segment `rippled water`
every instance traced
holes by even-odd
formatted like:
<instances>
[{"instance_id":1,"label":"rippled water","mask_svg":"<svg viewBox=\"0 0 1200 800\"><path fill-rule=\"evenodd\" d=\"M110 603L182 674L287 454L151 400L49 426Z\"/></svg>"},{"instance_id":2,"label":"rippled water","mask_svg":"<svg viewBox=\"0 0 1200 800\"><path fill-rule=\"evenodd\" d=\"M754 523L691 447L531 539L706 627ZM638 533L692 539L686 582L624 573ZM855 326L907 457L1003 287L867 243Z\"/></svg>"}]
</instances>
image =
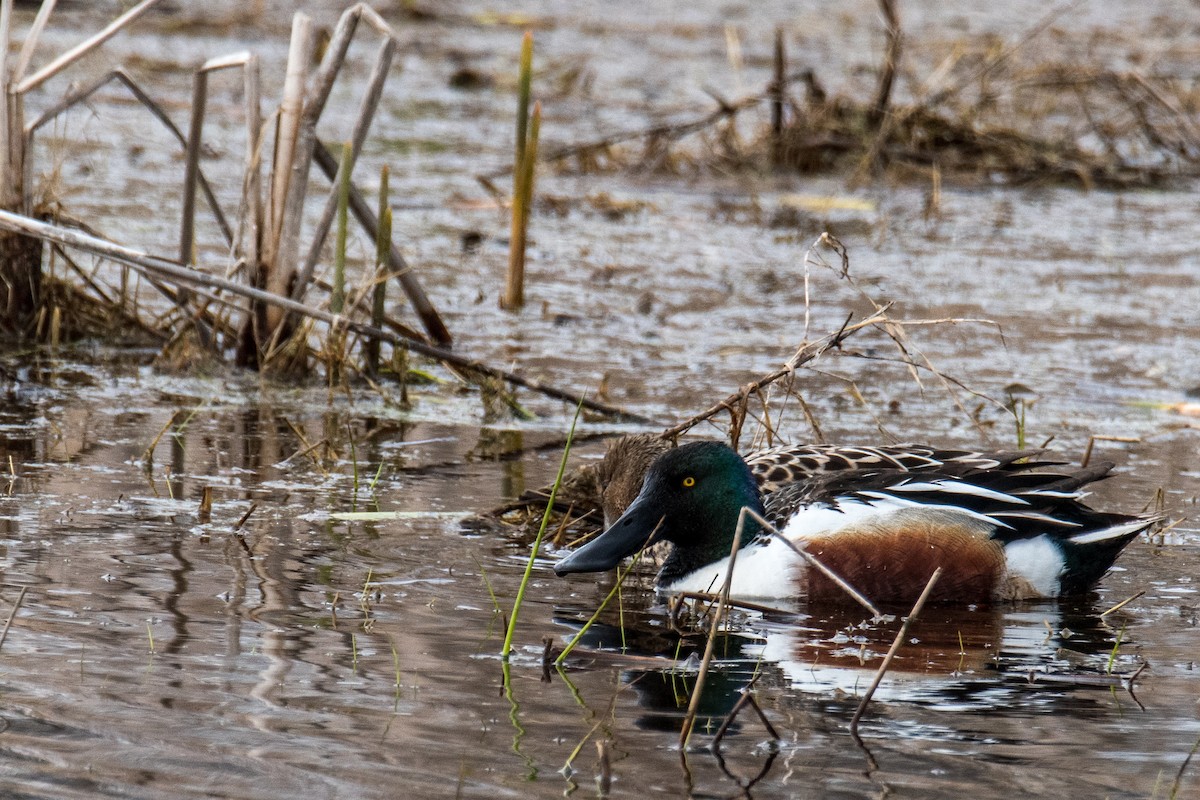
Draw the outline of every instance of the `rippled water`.
<instances>
[{"instance_id":1,"label":"rippled water","mask_svg":"<svg viewBox=\"0 0 1200 800\"><path fill-rule=\"evenodd\" d=\"M804 252L824 227L847 243L857 284L904 319L987 318L912 330L910 348L971 389L1002 400L1010 384L1027 386L1026 440L1078 461L1092 434L1138 440L1096 442L1096 457L1118 461L1120 475L1095 487L1095 505L1136 512L1160 491L1169 514L1186 520L1159 539L1134 542L1092 597L1073 603L926 610L863 719L861 747L846 728L898 623L868 624L852 610L795 606L778 616L739 615L705 693L695 750L682 762L676 739L701 642L675 632L646 572L598 622L563 674L542 672L543 638L562 645L608 594L610 577L554 578L549 551L536 563L504 692L501 634L530 546L511 528L464 521L553 479L571 411L522 393L537 421L488 423L476 393L446 385L414 388L415 407L404 411L364 388L289 387L228 371L180 378L150 367L153 353L86 346L0 356L0 616L28 589L0 652L0 785L6 798L595 796L599 742L606 742L614 797L736 797L798 797L1166 797L1200 733L1197 651L1200 441L1195 419L1169 410L1200 383L1200 273L1194 192L1105 193L1001 188L943 189L940 214L924 215L925 188L882 185L852 190L834 179L542 175L544 194L567 199L604 193L646 204L621 216L582 202L534 217L528 311L510 316L494 308L505 257L503 216L469 201L482 198L472 175L505 164L510 100L506 90L463 93L446 88L457 58L504 76L515 58L520 26L496 23L483 5L453 4L449 17L418 25L397 20L409 45L363 167L393 164L400 237L463 352L584 390L605 382L609 400L666 423L690 414L785 360L804 336ZM768 31L786 22L824 73L856 75L878 43L872 2L833 17L785 4L720 9L708 3L583 13L570 3L537 8L539 59L578 62L593 72L591 93L548 103L547 136L570 142L702 106L706 83L732 96L765 80ZM801 391L830 441L923 440L955 445L1015 446L1014 423L999 407L922 375L922 390L901 366L841 355L802 377ZM179 165L167 150L130 148L132 118L99 101L61 133L76 139L60 177L70 210L134 244L170 253ZM191 61L252 45L277 72L286 42L285 14L253 25L200 27L194 11L182 7L111 43L163 95L186 98ZM909 29L918 41L989 32L1013 36L1039 12L1013 2L984 15L965 4L942 27L914 7ZM811 331L818 334L869 308L854 288L818 266L810 274ZM228 197L236 192L236 124L214 117L211 171ZM735 719L717 757L703 748L754 675L756 699L781 738L775 744L751 712ZM1170 3L1144 16L1146 49L1180 44ZM94 28L96 8L66 8L55 40ZM1101 51L1122 23L1089 7L1080 12ZM750 57L739 74L727 62L725 20L734 19ZM846 346L869 357L894 354L885 337L863 333ZM793 410L781 424L793 441L816 435ZM402 518L347 522L339 513L404 511ZM834 211L796 213L812 196L837 198ZM577 462L598 458L603 443L588 437L575 453ZM1200 765L1181 776L1179 798L1198 791ZM357 103L346 86L331 128ZM214 491L211 520L198 513L204 486ZM481 249L463 252L467 232L483 234ZM1110 616L1099 613L1140 591L1145 593ZM304 4L324 23L331 4ZM625 430L587 421L583 433Z\"/></svg>"}]
</instances>

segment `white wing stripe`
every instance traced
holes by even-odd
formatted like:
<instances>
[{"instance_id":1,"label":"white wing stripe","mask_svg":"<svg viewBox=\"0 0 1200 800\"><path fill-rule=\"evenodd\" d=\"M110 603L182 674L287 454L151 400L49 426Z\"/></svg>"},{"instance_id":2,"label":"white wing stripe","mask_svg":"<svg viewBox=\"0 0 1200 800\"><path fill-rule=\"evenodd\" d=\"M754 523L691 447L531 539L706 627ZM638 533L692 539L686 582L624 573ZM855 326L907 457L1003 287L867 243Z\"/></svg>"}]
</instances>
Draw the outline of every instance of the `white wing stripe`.
<instances>
[{"instance_id":1,"label":"white wing stripe","mask_svg":"<svg viewBox=\"0 0 1200 800\"><path fill-rule=\"evenodd\" d=\"M1028 501L1013 495L958 481L934 481L922 483L901 483L888 488L888 492L933 492L950 494L969 495L1001 502L1029 505Z\"/></svg>"}]
</instances>

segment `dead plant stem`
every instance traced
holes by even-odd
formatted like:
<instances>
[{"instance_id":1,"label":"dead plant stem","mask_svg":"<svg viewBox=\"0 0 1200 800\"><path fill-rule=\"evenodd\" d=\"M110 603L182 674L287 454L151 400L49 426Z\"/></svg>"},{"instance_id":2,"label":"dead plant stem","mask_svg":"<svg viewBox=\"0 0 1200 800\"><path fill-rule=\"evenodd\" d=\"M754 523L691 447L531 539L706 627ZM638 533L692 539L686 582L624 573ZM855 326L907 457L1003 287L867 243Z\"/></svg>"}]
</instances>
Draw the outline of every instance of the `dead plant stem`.
<instances>
[{"instance_id":1,"label":"dead plant stem","mask_svg":"<svg viewBox=\"0 0 1200 800\"><path fill-rule=\"evenodd\" d=\"M858 724L867 706L870 702L878 686L907 635L910 626L917 618L943 571L939 566L932 574L921 594L914 605L910 613L904 620L894 639L890 648L862 699L850 723L850 731L854 739L858 739Z\"/></svg>"}]
</instances>

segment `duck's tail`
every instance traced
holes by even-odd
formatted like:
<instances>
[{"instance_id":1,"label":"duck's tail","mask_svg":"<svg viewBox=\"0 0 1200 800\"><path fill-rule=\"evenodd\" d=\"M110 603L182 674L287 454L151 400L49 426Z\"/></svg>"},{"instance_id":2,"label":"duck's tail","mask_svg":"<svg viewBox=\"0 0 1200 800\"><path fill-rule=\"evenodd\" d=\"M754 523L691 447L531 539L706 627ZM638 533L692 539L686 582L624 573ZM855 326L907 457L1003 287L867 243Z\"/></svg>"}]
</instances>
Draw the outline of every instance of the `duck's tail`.
<instances>
[{"instance_id":1,"label":"duck's tail","mask_svg":"<svg viewBox=\"0 0 1200 800\"><path fill-rule=\"evenodd\" d=\"M1113 514L1107 515L1110 525L1099 529L1095 528L1061 539L1060 544L1065 560L1064 569L1060 579L1062 594L1067 595L1087 592L1105 574L1125 547L1140 534L1154 530L1164 522L1165 517L1158 515L1133 517Z\"/></svg>"}]
</instances>

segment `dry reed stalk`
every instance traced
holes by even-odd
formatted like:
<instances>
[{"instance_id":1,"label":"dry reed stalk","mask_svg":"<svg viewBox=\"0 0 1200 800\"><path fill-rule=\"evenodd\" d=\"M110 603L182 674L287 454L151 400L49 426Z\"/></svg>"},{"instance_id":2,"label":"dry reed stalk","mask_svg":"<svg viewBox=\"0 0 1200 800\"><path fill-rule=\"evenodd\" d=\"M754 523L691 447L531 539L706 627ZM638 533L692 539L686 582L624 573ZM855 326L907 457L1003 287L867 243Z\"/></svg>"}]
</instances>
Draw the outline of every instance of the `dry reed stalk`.
<instances>
[{"instance_id":1,"label":"dry reed stalk","mask_svg":"<svg viewBox=\"0 0 1200 800\"><path fill-rule=\"evenodd\" d=\"M0 632L0 649L8 636L8 632L15 617L22 604L27 591L28 586L22 586L18 597L13 606L7 619L2 632Z\"/></svg>"},{"instance_id":2,"label":"dry reed stalk","mask_svg":"<svg viewBox=\"0 0 1200 800\"><path fill-rule=\"evenodd\" d=\"M1094 434L1090 436L1080 463L1080 468L1086 468L1090 462L1090 460L1094 447L1096 441L1103 441L1123 443L1140 443L1142 440L1138 437L1123 436L1097 435Z\"/></svg>"},{"instance_id":3,"label":"dry reed stalk","mask_svg":"<svg viewBox=\"0 0 1200 800\"><path fill-rule=\"evenodd\" d=\"M749 601L734 599L727 600L728 605L750 611L754 611L766 615L795 617L796 612ZM719 600L719 595L708 592L689 592L676 593L672 598L700 600L711 603Z\"/></svg>"},{"instance_id":4,"label":"dry reed stalk","mask_svg":"<svg viewBox=\"0 0 1200 800\"><path fill-rule=\"evenodd\" d=\"M145 0L120 16L99 32L62 54L31 76L21 79L11 91L18 95L23 95L40 85L116 35L122 29L133 22L157 4L160 0Z\"/></svg>"},{"instance_id":5,"label":"dry reed stalk","mask_svg":"<svg viewBox=\"0 0 1200 800\"><path fill-rule=\"evenodd\" d=\"M894 639L890 648L862 699L852 718L849 729L855 740L859 739L858 732L858 724L868 704L904 640L911 624L917 618L943 571L941 567L937 567L931 576L908 616L904 620Z\"/></svg>"},{"instance_id":6,"label":"dry reed stalk","mask_svg":"<svg viewBox=\"0 0 1200 800\"><path fill-rule=\"evenodd\" d=\"M249 168L255 163L251 157L256 146L258 126L257 59L247 51L207 60L194 74L193 83L192 112L188 135L185 141L185 174L180 243L180 262L188 265L196 261L195 242L195 193L198 182L202 183L210 204L215 210L219 225L229 245L234 245L237 241L199 169L204 119L206 115L208 92L208 74L227 69L242 69L245 75L248 132L247 151L247 175L258 172ZM164 112L159 119L165 118Z\"/></svg>"},{"instance_id":7,"label":"dry reed stalk","mask_svg":"<svg viewBox=\"0 0 1200 800\"><path fill-rule=\"evenodd\" d=\"M742 689L738 700L725 718L714 736L711 746L714 752L718 750L731 724L747 705L751 706L754 710L770 736L777 741L781 738L775 728L756 701L752 693L754 686L761 676L762 672L756 672L747 686Z\"/></svg>"},{"instance_id":8,"label":"dry reed stalk","mask_svg":"<svg viewBox=\"0 0 1200 800\"><path fill-rule=\"evenodd\" d=\"M15 231L47 241L99 254L132 268L140 274L155 275L176 283L185 283L194 288L198 296L218 302L228 302L206 290L216 289L265 304L278 306L283 312L293 312L303 317L330 325L341 325L349 331L365 337L373 336L394 345L402 345L415 352L480 376L500 380L573 405L581 404L585 409L621 419L648 424L650 419L620 409L462 356L451 351L351 320L340 318L318 309L312 309L289 299L198 270L192 270L169 260L108 242L81 232L0 210L0 229Z\"/></svg>"},{"instance_id":9,"label":"dry reed stalk","mask_svg":"<svg viewBox=\"0 0 1200 800\"><path fill-rule=\"evenodd\" d=\"M27 33L9 79L10 83L20 83L24 77L48 20L56 5L57 0L43 0L33 23ZM7 42L7 35L3 38Z\"/></svg>"},{"instance_id":10,"label":"dry reed stalk","mask_svg":"<svg viewBox=\"0 0 1200 800\"><path fill-rule=\"evenodd\" d=\"M275 234L274 258L267 262L267 266L289 265L286 277L270 288L277 294L285 294L297 271L289 266L298 262L300 232L309 176L317 141L316 126L326 106L335 81L344 63L349 46L360 21L365 20L390 39L394 35L390 27L377 13L363 3L357 3L340 16L320 64L313 77L310 90L297 99L300 109L288 163L279 165L289 171L282 194L274 199L282 205L279 228ZM272 336L283 326L271 325Z\"/></svg>"},{"instance_id":11,"label":"dry reed stalk","mask_svg":"<svg viewBox=\"0 0 1200 800\"><path fill-rule=\"evenodd\" d=\"M783 161L784 104L787 93L786 56L784 33L782 27L776 27L774 36L773 79L769 88L771 111L771 156L773 165L780 165Z\"/></svg>"},{"instance_id":12,"label":"dry reed stalk","mask_svg":"<svg viewBox=\"0 0 1200 800\"><path fill-rule=\"evenodd\" d=\"M202 490L202 495L197 514L198 521L202 524L208 524L211 520L212 503L213 493L212 486L205 485Z\"/></svg>"},{"instance_id":13,"label":"dry reed stalk","mask_svg":"<svg viewBox=\"0 0 1200 800\"><path fill-rule=\"evenodd\" d=\"M871 108L871 118L874 125L880 125L888 109L895 77L900 60L902 36L895 0L879 0L879 5L886 24L886 35L887 43L876 96Z\"/></svg>"},{"instance_id":14,"label":"dry reed stalk","mask_svg":"<svg viewBox=\"0 0 1200 800\"><path fill-rule=\"evenodd\" d=\"M84 102L107 84L114 81L126 87L137 101L143 105L186 150L189 140L169 117L164 109L143 90L134 79L121 69L113 70L90 83L73 90L60 101L50 106L36 119L24 128L24 148L26 152L32 152L35 134L44 126L66 111ZM202 171L198 171L196 178L198 187L204 195L208 206L227 241L232 242L232 232L228 222L219 205L210 184L204 176ZM32 162L27 160L25 164L26 173L23 183L27 190L24 202L27 209L34 205L30 188L33 184Z\"/></svg>"},{"instance_id":15,"label":"dry reed stalk","mask_svg":"<svg viewBox=\"0 0 1200 800\"><path fill-rule=\"evenodd\" d=\"M280 258L284 240L285 218L289 213L297 217L301 209L289 208L287 203L304 103L304 88L313 51L312 21L307 15L297 12L294 16L285 77L284 89L276 131L271 190L268 199L269 232L264 247L262 265L264 287L273 294L286 295L291 271L283 265L293 263ZM271 305L266 310L267 331L274 332L283 320L282 310Z\"/></svg>"},{"instance_id":16,"label":"dry reed stalk","mask_svg":"<svg viewBox=\"0 0 1200 800\"><path fill-rule=\"evenodd\" d=\"M234 241L234 256L241 259L249 268L248 278L252 283L258 280L264 220L264 209L261 188L261 171L263 139L261 109L261 76L258 56L248 53L243 69L244 99L244 111L246 126L246 154L243 175L243 186L238 217L238 232Z\"/></svg>"},{"instance_id":17,"label":"dry reed stalk","mask_svg":"<svg viewBox=\"0 0 1200 800\"><path fill-rule=\"evenodd\" d=\"M389 168L385 165L381 168L379 202L379 228L376 238L376 254L372 292L371 323L373 327L383 328L385 314L387 280L386 267L391 245L392 215L389 194ZM380 341L372 336L367 342L365 347L367 372L369 376L374 377L378 374L380 354Z\"/></svg>"},{"instance_id":18,"label":"dry reed stalk","mask_svg":"<svg viewBox=\"0 0 1200 800\"><path fill-rule=\"evenodd\" d=\"M185 172L183 202L182 206L179 261L184 264L194 264L196 259L195 244L195 191L199 167L203 126L207 101L207 82L208 74L203 68L195 72L193 78L192 110L185 156ZM181 291L181 299L186 303L186 296Z\"/></svg>"},{"instance_id":19,"label":"dry reed stalk","mask_svg":"<svg viewBox=\"0 0 1200 800\"><path fill-rule=\"evenodd\" d=\"M524 306L524 275L529 205L532 195L533 166L536 159L536 141L540 119L540 105L535 105L532 123L529 117L529 105L531 90L533 41L531 32L526 31L523 38L519 66L515 153L514 157L509 260L505 291L500 307L514 312Z\"/></svg>"},{"instance_id":20,"label":"dry reed stalk","mask_svg":"<svg viewBox=\"0 0 1200 800\"><path fill-rule=\"evenodd\" d=\"M28 148L24 134L24 95L106 41L153 6L159 0L145 0L100 31L64 53L32 76L23 77L40 36L55 3L44 3L23 46L13 70L9 71L6 57L0 65L0 87L5 98L0 104L0 208L31 213L32 206L27 197ZM0 326L18 334L36 331L42 307L42 246L40 242L17 235L0 237ZM13 0L3 0L0 4L0 47L9 53L13 5Z\"/></svg>"},{"instance_id":21,"label":"dry reed stalk","mask_svg":"<svg viewBox=\"0 0 1200 800\"><path fill-rule=\"evenodd\" d=\"M252 502L250 506L238 520L233 527L233 533L239 533L251 516L257 509L257 502Z\"/></svg>"},{"instance_id":22,"label":"dry reed stalk","mask_svg":"<svg viewBox=\"0 0 1200 800\"><path fill-rule=\"evenodd\" d=\"M307 255L292 292L293 299L302 300L310 282L338 207L342 182L351 180L348 173L344 178L341 171L348 166L350 174L357 161L377 108L396 49L396 41L389 35L381 45L349 139L349 161L344 157L340 159L338 175L334 180L321 215L314 229L313 236ZM313 150L319 149L321 145L316 143Z\"/></svg>"},{"instance_id":23,"label":"dry reed stalk","mask_svg":"<svg viewBox=\"0 0 1200 800\"><path fill-rule=\"evenodd\" d=\"M337 316L343 313L345 294L345 274L348 219L349 189L354 162L353 146L347 141L343 146L337 185L336 200L336 219L337 223L334 258L334 268L332 290L330 296L330 311Z\"/></svg>"},{"instance_id":24,"label":"dry reed stalk","mask_svg":"<svg viewBox=\"0 0 1200 800\"><path fill-rule=\"evenodd\" d=\"M1106 616L1113 613L1146 594L1146 590L1142 589L1131 596L1117 603L1098 615L1102 619Z\"/></svg>"},{"instance_id":25,"label":"dry reed stalk","mask_svg":"<svg viewBox=\"0 0 1200 800\"><path fill-rule=\"evenodd\" d=\"M9 152L13 146L13 126L9 115L13 112L8 101L8 95L13 79L7 68L7 54L10 50L11 24L13 0L3 0L0 4L0 47L4 48L5 58L0 59L0 84L4 91L4 101L0 103L0 202L6 208L16 208L14 202L20 200L21 192L15 191L14 177L23 173L23 169L17 169L12 156L20 154Z\"/></svg>"}]
</instances>

